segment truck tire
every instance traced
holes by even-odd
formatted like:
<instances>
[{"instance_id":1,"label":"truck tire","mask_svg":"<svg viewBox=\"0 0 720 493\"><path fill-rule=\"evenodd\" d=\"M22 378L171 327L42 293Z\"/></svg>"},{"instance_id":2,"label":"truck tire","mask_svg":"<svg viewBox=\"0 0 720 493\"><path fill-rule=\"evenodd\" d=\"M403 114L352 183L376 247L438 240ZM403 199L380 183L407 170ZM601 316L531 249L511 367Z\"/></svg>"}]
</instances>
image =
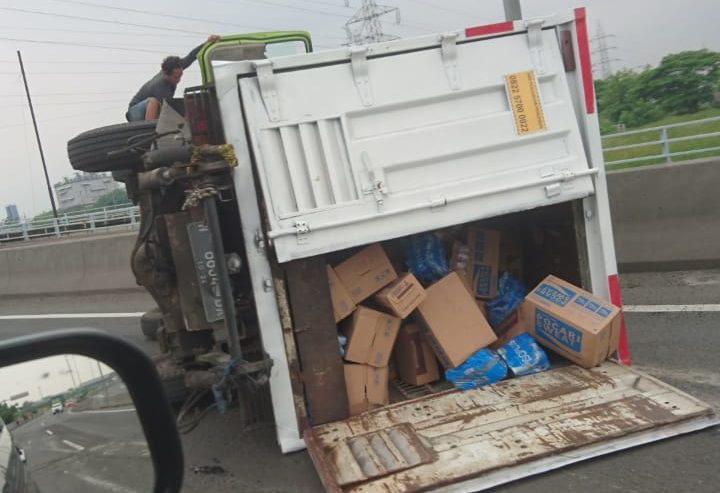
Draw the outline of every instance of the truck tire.
<instances>
[{"instance_id":1,"label":"truck tire","mask_svg":"<svg viewBox=\"0 0 720 493\"><path fill-rule=\"evenodd\" d=\"M142 332L147 339L153 341L157 340L158 333L163 321L161 312L157 307L143 314L140 319L140 323Z\"/></svg>"},{"instance_id":2,"label":"truck tire","mask_svg":"<svg viewBox=\"0 0 720 493\"><path fill-rule=\"evenodd\" d=\"M97 128L81 133L69 141L67 146L69 161L74 169L85 172L99 172L114 171L126 169L132 169L142 164L142 154L126 153L111 156L107 153L125 148L131 138L154 133L157 121L136 121L126 123Z\"/></svg>"}]
</instances>

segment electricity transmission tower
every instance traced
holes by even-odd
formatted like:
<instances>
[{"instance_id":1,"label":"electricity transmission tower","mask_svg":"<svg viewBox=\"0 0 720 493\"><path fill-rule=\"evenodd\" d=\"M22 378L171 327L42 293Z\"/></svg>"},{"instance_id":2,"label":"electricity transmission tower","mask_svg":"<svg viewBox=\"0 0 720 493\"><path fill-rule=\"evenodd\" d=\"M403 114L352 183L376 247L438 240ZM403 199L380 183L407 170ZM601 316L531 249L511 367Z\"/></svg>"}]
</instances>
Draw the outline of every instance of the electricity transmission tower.
<instances>
[{"instance_id":1,"label":"electricity transmission tower","mask_svg":"<svg viewBox=\"0 0 720 493\"><path fill-rule=\"evenodd\" d=\"M613 50L617 50L617 46L609 46L608 41L615 38L615 34L606 34L601 24L598 22L596 34L591 40L591 41L596 47L592 54L597 56L596 63L593 63L593 71L599 74L600 79L606 78L612 75L612 67L610 63L620 61L620 58L614 58L610 55Z\"/></svg>"},{"instance_id":2,"label":"electricity transmission tower","mask_svg":"<svg viewBox=\"0 0 720 493\"><path fill-rule=\"evenodd\" d=\"M383 32L381 17L395 13L395 23L400 24L400 10L395 7L386 6L377 4L375 0L362 0L362 5L358 11L346 22L345 27L348 45L358 45L391 40L398 39L398 36L390 35ZM345 5L349 7L349 0L345 0Z\"/></svg>"}]
</instances>

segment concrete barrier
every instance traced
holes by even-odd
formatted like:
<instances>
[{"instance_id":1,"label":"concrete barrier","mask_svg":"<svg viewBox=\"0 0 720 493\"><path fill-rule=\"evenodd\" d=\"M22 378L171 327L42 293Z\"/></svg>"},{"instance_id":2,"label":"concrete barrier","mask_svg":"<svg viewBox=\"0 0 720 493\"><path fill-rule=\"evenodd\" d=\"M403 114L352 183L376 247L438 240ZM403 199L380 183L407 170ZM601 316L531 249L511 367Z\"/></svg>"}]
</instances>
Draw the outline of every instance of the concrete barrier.
<instances>
[{"instance_id":1,"label":"concrete barrier","mask_svg":"<svg viewBox=\"0 0 720 493\"><path fill-rule=\"evenodd\" d=\"M130 257L137 233L127 233L49 241L34 241L16 244L0 248L0 296L56 293L54 294L108 290L139 289L130 270Z\"/></svg>"},{"instance_id":2,"label":"concrete barrier","mask_svg":"<svg viewBox=\"0 0 720 493\"><path fill-rule=\"evenodd\" d=\"M621 271L720 266L720 158L673 164L652 166L608 173L608 180L618 261ZM139 289L130 270L130 257L137 232L56 240L23 242L0 248L0 296L130 289Z\"/></svg>"},{"instance_id":3,"label":"concrete barrier","mask_svg":"<svg viewBox=\"0 0 720 493\"><path fill-rule=\"evenodd\" d=\"M720 158L709 159L651 166L607 173L618 262L621 271L720 267Z\"/></svg>"}]
</instances>

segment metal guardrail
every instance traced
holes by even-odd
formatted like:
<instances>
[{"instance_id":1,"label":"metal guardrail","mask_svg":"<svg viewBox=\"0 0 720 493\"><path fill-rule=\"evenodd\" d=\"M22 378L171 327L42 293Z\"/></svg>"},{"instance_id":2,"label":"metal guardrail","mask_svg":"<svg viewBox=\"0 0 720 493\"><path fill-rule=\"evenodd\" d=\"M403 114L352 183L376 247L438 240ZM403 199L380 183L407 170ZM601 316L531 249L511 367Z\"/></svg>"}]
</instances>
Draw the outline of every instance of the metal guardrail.
<instances>
[{"instance_id":1,"label":"metal guardrail","mask_svg":"<svg viewBox=\"0 0 720 493\"><path fill-rule=\"evenodd\" d=\"M703 133L672 138L668 136L668 130L678 128L691 126L705 123L720 122L720 116L686 122L611 134L602 136L603 143L608 140L635 135L657 132L659 136L658 140L648 141L624 145L608 147L603 146L603 152L633 149L649 148L660 145L662 154L657 154L612 161L605 161L605 165L611 165L654 160L662 160L666 162L672 162L674 157L688 156L710 152L720 151L720 146L714 146L684 151L672 152L670 147L673 143L690 141L715 137L720 137L720 132Z\"/></svg>"},{"instance_id":2,"label":"metal guardrail","mask_svg":"<svg viewBox=\"0 0 720 493\"><path fill-rule=\"evenodd\" d=\"M140 214L138 206L124 206L107 207L63 214L56 218L51 218L40 220L28 220L15 223L0 224L0 243L19 241L28 241L36 238L59 237L79 233L92 234L96 232L105 232L120 228L131 230L136 229L139 224Z\"/></svg>"}]
</instances>

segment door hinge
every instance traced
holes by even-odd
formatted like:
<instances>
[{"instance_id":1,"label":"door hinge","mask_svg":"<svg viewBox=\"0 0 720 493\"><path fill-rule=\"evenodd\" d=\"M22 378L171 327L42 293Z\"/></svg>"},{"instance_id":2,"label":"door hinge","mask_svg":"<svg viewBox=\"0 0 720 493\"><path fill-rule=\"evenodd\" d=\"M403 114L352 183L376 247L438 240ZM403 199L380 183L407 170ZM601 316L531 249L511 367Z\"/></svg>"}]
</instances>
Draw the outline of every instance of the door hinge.
<instances>
[{"instance_id":1,"label":"door hinge","mask_svg":"<svg viewBox=\"0 0 720 493\"><path fill-rule=\"evenodd\" d=\"M263 252L266 245L266 240L265 242L264 236L261 230L257 229L254 236L254 241L256 248L259 252Z\"/></svg>"},{"instance_id":2,"label":"door hinge","mask_svg":"<svg viewBox=\"0 0 720 493\"><path fill-rule=\"evenodd\" d=\"M350 49L350 58L352 71L355 84L363 106L372 106L374 102L369 77L369 71L367 59L367 47L354 47Z\"/></svg>"},{"instance_id":3,"label":"door hinge","mask_svg":"<svg viewBox=\"0 0 720 493\"><path fill-rule=\"evenodd\" d=\"M536 71L539 74L544 74L545 70L543 56L543 44L542 27L544 23L544 19L535 19L524 22L527 29L529 51Z\"/></svg>"},{"instance_id":4,"label":"door hinge","mask_svg":"<svg viewBox=\"0 0 720 493\"><path fill-rule=\"evenodd\" d=\"M309 234L310 230L309 224L305 221L295 221L294 225L298 245L299 244L304 244L308 243L309 239L307 235Z\"/></svg>"},{"instance_id":5,"label":"door hinge","mask_svg":"<svg viewBox=\"0 0 720 493\"><path fill-rule=\"evenodd\" d=\"M442 61L450 87L454 91L461 90L461 78L458 66L458 57L457 42L459 34L455 32L453 33L447 33L440 35L441 49L441 53Z\"/></svg>"},{"instance_id":6,"label":"door hinge","mask_svg":"<svg viewBox=\"0 0 720 493\"><path fill-rule=\"evenodd\" d=\"M563 184L571 183L576 178L576 174L571 169L565 168L559 171L556 171L552 169L545 169L541 171L541 178L556 178L558 181L545 186L546 197L551 198L560 195L562 192Z\"/></svg>"},{"instance_id":7,"label":"door hinge","mask_svg":"<svg viewBox=\"0 0 720 493\"><path fill-rule=\"evenodd\" d=\"M253 63L256 71L262 99L270 120L274 122L280 119L279 99L273 67L273 62L270 60L260 60Z\"/></svg>"}]
</instances>

